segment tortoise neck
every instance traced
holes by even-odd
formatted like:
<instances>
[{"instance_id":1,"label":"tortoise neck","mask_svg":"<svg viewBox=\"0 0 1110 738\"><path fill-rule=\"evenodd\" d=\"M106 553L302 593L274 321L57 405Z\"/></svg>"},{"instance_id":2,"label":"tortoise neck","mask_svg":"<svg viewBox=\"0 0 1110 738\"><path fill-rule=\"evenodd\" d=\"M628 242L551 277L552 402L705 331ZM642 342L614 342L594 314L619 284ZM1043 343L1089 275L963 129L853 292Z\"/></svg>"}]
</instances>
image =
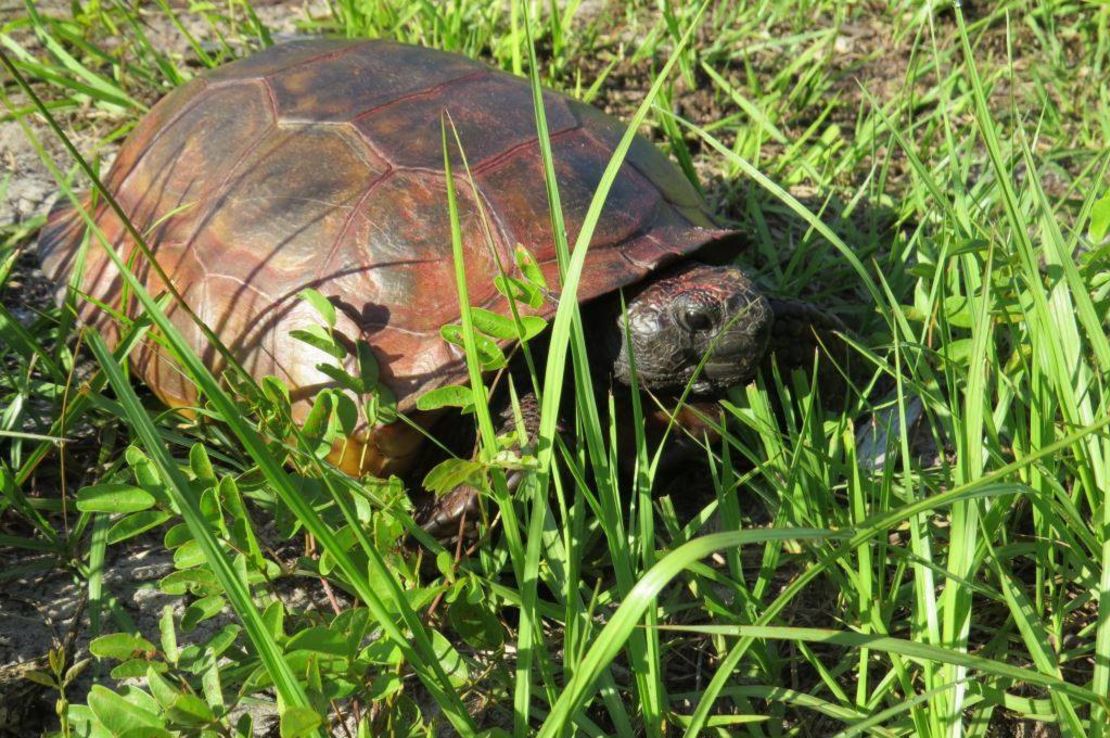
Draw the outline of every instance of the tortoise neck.
<instances>
[{"instance_id":1,"label":"tortoise neck","mask_svg":"<svg viewBox=\"0 0 1110 738\"><path fill-rule=\"evenodd\" d=\"M596 389L603 392L611 386L615 389L628 390L628 384L617 377L615 369L624 338L619 320L622 308L621 293L616 291L593 301L583 308L583 319L587 353Z\"/></svg>"}]
</instances>

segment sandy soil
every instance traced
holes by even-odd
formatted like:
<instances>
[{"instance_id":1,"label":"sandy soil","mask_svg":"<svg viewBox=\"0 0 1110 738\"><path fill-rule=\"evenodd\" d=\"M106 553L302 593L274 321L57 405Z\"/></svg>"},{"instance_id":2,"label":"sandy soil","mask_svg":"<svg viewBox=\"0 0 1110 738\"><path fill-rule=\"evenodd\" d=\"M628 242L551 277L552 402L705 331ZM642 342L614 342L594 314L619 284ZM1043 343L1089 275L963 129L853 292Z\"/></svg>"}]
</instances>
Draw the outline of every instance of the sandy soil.
<instances>
[{"instance_id":1,"label":"sandy soil","mask_svg":"<svg viewBox=\"0 0 1110 738\"><path fill-rule=\"evenodd\" d=\"M90 635L86 596L79 581L59 567L49 566L41 573L28 573L0 588L0 737L33 735L53 720L53 695L21 678L27 669L43 667L45 652L55 644L65 648L71 660L85 656ZM157 580L172 570L172 557L156 539L146 539L130 546L109 548L110 559L105 566L105 591L115 597L141 633L156 642L158 619L165 604L180 608L182 598L162 595L156 587ZM55 182L17 122L0 122L0 226L27 222L46 213L54 197ZM881 99L887 89L901 85L905 77L905 57L899 49L888 48L881 16L868 25L845 28L837 42L837 67L842 77L839 92L853 100L860 97L860 83ZM51 289L36 268L32 254L22 257L0 298L21 320L29 323L50 299ZM638 65L618 64L603 84L599 106L618 116L627 117L642 97L645 79L653 70L647 62ZM702 125L717 120L724 114L720 97L700 88L684 91L675 102L679 113ZM744 193L716 178L716 173L701 165L699 173L707 184L710 198L726 217L743 221ZM296 21L306 13L303 5L288 3L255 3L259 14L279 37L297 33ZM184 57L190 53L180 34L159 14L151 13L148 32L155 43ZM77 144L85 153L95 151L105 128L95 125L80 129ZM803 227L787 219L770 217L769 226L786 243ZM620 44L633 41L617 27L603 31L599 46L615 51ZM35 563L23 553L0 549L0 570ZM41 125L33 124L55 161L68 162L61 147ZM68 695L72 701L80 701L94 679L104 678L92 667ZM888 215L879 209L860 209L854 217L884 222ZM582 5L584 18L603 12L602 0L589 0ZM7 18L23 6L0 7L0 21ZM312 599L306 590L298 589L289 596L302 602ZM804 200L822 201L819 193L796 192ZM204 628L220 627L227 619L205 622ZM608 64L608 59L599 55L595 73ZM20 534L20 529L6 529L0 516L0 532ZM96 151L102 158L113 155L109 146ZM1032 730L1014 735L1041 736L1049 734ZM774 63L758 57L752 61L757 71L760 63ZM69 3L53 0L53 7L65 9ZM118 627L109 621L104 628L107 633ZM803 129L807 122L800 119L791 123ZM265 710L259 711L260 720L265 721ZM40 4L48 12L52 5Z\"/></svg>"}]
</instances>

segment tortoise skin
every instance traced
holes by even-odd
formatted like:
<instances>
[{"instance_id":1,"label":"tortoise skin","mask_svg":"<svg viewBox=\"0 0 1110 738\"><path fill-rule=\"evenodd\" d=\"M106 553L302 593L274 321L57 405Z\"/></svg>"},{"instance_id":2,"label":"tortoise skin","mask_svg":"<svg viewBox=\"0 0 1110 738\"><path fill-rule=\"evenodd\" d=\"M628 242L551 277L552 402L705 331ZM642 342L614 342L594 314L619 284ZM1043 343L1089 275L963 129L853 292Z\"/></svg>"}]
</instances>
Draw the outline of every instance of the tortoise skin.
<instances>
[{"instance_id":1,"label":"tortoise skin","mask_svg":"<svg viewBox=\"0 0 1110 738\"><path fill-rule=\"evenodd\" d=\"M307 286L321 290L337 306L339 334L370 343L402 411L411 412L417 396L440 385L467 381L462 353L439 338L439 327L458 320L441 141L441 112L446 111L457 128L476 187L472 189L457 152L453 157L471 303L504 313L508 307L493 287L497 259L513 272L513 247L520 242L534 254L551 286L559 281L528 82L458 55L387 42L315 40L280 45L210 72L167 95L144 117L119 152L105 182L185 300L253 376L276 375L292 389L295 420L303 420L315 392L333 382L314 367L333 359L288 335L320 320L297 295ZM702 199L675 166L649 143L637 136L613 187L591 245L579 292L583 301L614 291L726 234L715 229ZM597 183L625 126L585 104L548 90L544 100L569 239L575 239ZM399 425L369 429L363 424L341 464L350 470L383 474L403 469L420 439ZM68 281L84 231L83 221L68 207L53 212L39 240L43 271L61 284ZM160 398L174 407L195 405L195 389L164 350L148 341L134 355L134 368ZM103 304L118 305L122 281L104 252L95 245L87 251L82 290ZM214 371L221 372L222 359L183 311L170 306L170 318ZM135 249L118 219L102 205L92 215L125 259ZM119 334L107 314L85 301L80 317L113 341ZM139 258L136 272L154 295L166 287ZM479 213L479 203L489 219L490 243ZM538 313L553 314L552 299Z\"/></svg>"}]
</instances>

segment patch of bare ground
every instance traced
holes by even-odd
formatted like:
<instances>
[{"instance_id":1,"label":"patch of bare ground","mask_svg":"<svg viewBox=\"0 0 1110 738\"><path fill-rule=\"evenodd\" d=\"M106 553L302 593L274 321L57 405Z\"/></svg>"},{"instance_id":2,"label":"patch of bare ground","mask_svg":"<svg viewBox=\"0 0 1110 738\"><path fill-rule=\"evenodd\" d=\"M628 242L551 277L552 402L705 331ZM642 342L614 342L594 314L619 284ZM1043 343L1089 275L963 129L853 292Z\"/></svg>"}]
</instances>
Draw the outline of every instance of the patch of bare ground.
<instances>
[{"instance_id":1,"label":"patch of bare ground","mask_svg":"<svg viewBox=\"0 0 1110 738\"><path fill-rule=\"evenodd\" d=\"M29 669L46 670L46 651L60 647L69 665L88 657L88 642L94 637L86 582L63 562L0 548L0 569L10 572L20 568L27 572L7 581L0 591L0 738L26 738L55 723L54 702L59 695L25 678ZM160 642L160 620L165 606L173 609L177 623L193 598L164 594L159 587L160 579L175 571L173 555L157 536L147 535L122 546L109 547L103 569L104 604L99 633L134 632L156 644ZM332 615L332 598L339 597L339 607L352 606L342 593L325 589L311 579L286 577L275 582L275 589L290 613L309 618ZM81 703L94 683L114 683L109 674L112 662L92 663L65 694L70 703ZM183 645L203 642L236 619L226 607L220 615L200 623L190 632L177 634ZM246 709L254 715L257 735L277 735L276 708L264 702ZM284 543L269 527L259 532L275 546L269 550L292 569L298 552Z\"/></svg>"},{"instance_id":2,"label":"patch of bare ground","mask_svg":"<svg viewBox=\"0 0 1110 738\"><path fill-rule=\"evenodd\" d=\"M0 738L27 738L56 723L54 702L58 695L25 678L28 671L45 669L48 649L61 648L69 665L87 656L91 630L84 583L63 563L15 549L0 548L0 570L27 572L0 586ZM0 237L16 238L17 259L0 293L0 302L27 329L52 305L55 288L39 271L34 249L36 230L56 196L57 186L42 157L11 112L27 110L31 103L5 78L9 107L0 118ZM172 570L172 555L152 539L109 548L104 571L105 589L144 637L158 641L158 620L163 606L184 607L183 598L161 595L156 581ZM133 114L106 110L80 100L74 105L54 108L52 112L78 150L91 161L105 169L128 130L120 125ZM28 496L57 499L64 494L63 474L68 476L69 494L82 483L82 471L94 470L103 439L100 430L87 425L67 430L66 465L59 466L59 451L53 452L26 486ZM156 47L195 73L201 68L187 39L155 5L141 10L145 31ZM255 11L278 38L295 33L311 4L258 3ZM71 157L43 120L33 113L22 118L51 158L64 171L72 165ZM108 665L89 668L66 696L72 702L81 702L94 679L106 679ZM9 536L33 538L33 532L10 511L0 513L0 531ZM181 14L186 28L199 38L212 37L212 27L193 14ZM135 95L142 105L151 106L167 90L136 86ZM40 13L64 16L71 12L69 3L45 2L36 4ZM28 416L42 418L39 424L19 430L45 434L51 419L49 407L39 414L32 409ZM15 30L14 37L34 54L44 51L32 33ZM199 637L230 619L228 615L202 625L191 637ZM38 84L35 91L49 102L62 96L57 90ZM17 8L0 7L0 20L25 9L21 3ZM264 709L257 711L258 725L273 722ZM305 599L305 591L294 587L290 594L293 601ZM101 633L121 628L106 617ZM115 42L105 38L105 47L111 50Z\"/></svg>"},{"instance_id":3,"label":"patch of bare ground","mask_svg":"<svg viewBox=\"0 0 1110 738\"><path fill-rule=\"evenodd\" d=\"M959 54L947 55L939 71L933 69L928 40L892 37L888 29L895 23L885 5L872 3L850 23L841 24L827 41L825 95L836 102L821 126L837 126L846 143L852 143L859 111L871 104L868 93L881 105L910 94L915 101L908 114L917 119L933 114L938 103L935 91L959 62ZM51 644L60 643L75 659L85 653L89 634L81 590L61 568L24 577L0 593L0 735L4 735L6 716L22 715L18 730L31 731L53 712L43 691L29 691L21 676L27 668L38 667ZM645 9L642 23L630 25L624 17L604 9L597 16L596 50L579 63L585 84L605 73L595 105L626 120L640 103L661 59L622 60L640 39L636 33L652 24L654 11ZM765 231L768 241L793 249L803 244L808 227L748 183L727 179L694 137L685 138L709 198L723 218L753 232ZM23 222L44 214L54 191L53 180L15 122L0 122L0 165L11 183L0 203L0 224ZM109 587L148 638L157 633L157 618L164 600L153 585L166 571L166 553L150 542L114 551L106 572ZM851 243L888 241L895 224L889 210L871 203L845 213L842 199L796 185L791 189L813 212L818 212ZM692 82L677 76L672 105L677 113L702 127L735 113L735 106L704 72L696 71ZM60 117L82 152L107 158L112 154L121 117L85 105L63 110ZM1016 24L1008 47L1005 27L996 23L977 40L985 64L998 64L1012 50L1014 79L1029 80L1038 44L1028 29ZM31 320L49 304L51 289L36 271L32 256L22 256L0 299L21 320ZM672 644L682 655L674 660L674 687L699 691L717 667L717 656L708 640L695 638ZM715 63L715 70L739 89L749 77L772 80L790 60L790 50L764 45L740 59ZM874 161L890 161L887 183L893 196L910 186L908 165L902 152L878 147L836 184L849 188L863 181ZM840 611L834 590L811 588L783 617L793 625L831 627L830 613ZM789 143L766 142L761 156L772 160L813 125L822 106L787 108L777 124ZM1013 84L1004 76L992 87L991 105L1008 117L1039 103L1038 90L1025 82ZM180 59L192 59L193 50L162 13L148 12L148 32L153 44ZM1059 733L1050 725L1017 719L998 709L987 735L1049 738ZM256 3L258 15L279 34L297 33L297 22L309 12L303 5ZM783 683L803 691L817 684L817 675L795 657ZM1059 170L1042 182L1051 197L1065 193L1075 164L1063 159ZM69 160L39 122L31 120L57 162ZM1050 85L1047 97L1070 116L1066 94ZM181 16L198 38L210 35L207 25L189 15ZM826 734L841 726L819 721L805 727L813 734ZM34 560L5 553L0 567L26 565ZM952 21L941 16L937 28L951 48ZM150 106L165 90L148 88L139 99ZM1077 611L1076 632L1095 616L1089 609ZM841 304L852 304L855 287L846 286L838 293ZM802 290L808 296L831 289L817 281ZM970 125L969 109L955 113L957 125ZM0 530L19 531L3 527L12 523L0 515ZM1079 49L1068 49L1069 57L1082 58ZM1039 140L1038 147L1051 147L1055 142ZM1067 126L1079 126L1079 120L1068 117ZM768 37L787 30L771 28ZM722 142L733 145L727 131ZM831 280L849 286L851 280Z\"/></svg>"}]
</instances>

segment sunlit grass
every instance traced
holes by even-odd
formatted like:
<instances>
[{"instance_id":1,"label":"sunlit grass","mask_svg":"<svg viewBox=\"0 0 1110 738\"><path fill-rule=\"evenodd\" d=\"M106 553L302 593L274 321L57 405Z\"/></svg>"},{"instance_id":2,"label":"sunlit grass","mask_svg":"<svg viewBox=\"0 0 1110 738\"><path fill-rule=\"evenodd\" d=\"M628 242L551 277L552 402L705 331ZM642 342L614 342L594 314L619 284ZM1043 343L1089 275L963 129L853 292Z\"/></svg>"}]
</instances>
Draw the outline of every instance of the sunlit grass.
<instances>
[{"instance_id":1,"label":"sunlit grass","mask_svg":"<svg viewBox=\"0 0 1110 738\"><path fill-rule=\"evenodd\" d=\"M179 598L185 613L132 641L100 640L92 652L144 686L100 688L69 706L61 728L72 735L117 735L125 717L188 736L222 724L223 735L249 735L226 711L247 694L282 701L284 735L323 734L358 709L364 730L392 734L436 724L469 736L494 727L520 735L1005 735L1020 718L1049 723L1064 736L1105 735L1110 701L1110 465L1105 235L1110 94L1100 81L1110 64L1110 7L1006 1L966 18L958 10L907 3L879 12L832 3L718 4L657 12L652 2L563 9L470 1L451 3L337 3L301 21L302 30L397 38L480 56L502 67L615 106L635 130L649 130L752 241L740 258L770 287L826 305L853 328L848 397L823 399L814 373L769 371L720 405L729 431L696 461L704 498L682 499L694 485L663 474L639 424L656 401L645 396L631 428L610 418L608 385L594 383L579 306L564 299L551 321L546 362L529 367L542 407L539 435L522 484L511 488L489 406L461 262L456 265L487 509L497 515L471 555L458 558L425 536L403 548L415 524L398 484L348 478L322 460L339 430L328 416L342 400L326 393L306 428L291 427L283 389L269 382L220 382L188 348L153 295L128 278L143 311L112 352L61 309L25 319L0 306L0 450L0 545L28 559L0 574L9 583L32 571L67 569L87 588L101 635L124 629L101 569L108 548L160 541L173 550L177 569L158 586ZM3 86L6 117L20 122L54 172L63 198L94 187L96 167L49 156L44 114L13 79L24 76L92 162L102 141L119 139L159 95L201 72L273 41L257 10L236 1L224 12L93 5L68 18L33 9L0 28L0 48L13 67ZM208 422L187 421L136 396L124 373L128 352L153 330L200 387ZM558 206L551 213L566 295L573 295L605 193L604 179L577 244L566 243ZM296 611L281 603L284 583L323 580L341 594L342 612ZM0 230L0 285L7 284L40 219ZM192 643L191 626L228 604L243 627ZM84 458L79 432L104 431L96 474L76 475L58 460ZM144 30L153 13L184 36L181 53L157 47ZM560 203L541 107L536 107L549 203ZM610 441L634 435L635 471L623 476ZM369 366L350 383L369 399L376 391ZM462 254L454 197L447 197L455 254ZM49 666L40 680L58 687L69 665ZM638 86L633 103L621 99L619 83ZM446 123L443 146L463 150ZM700 89L714 104L704 109L691 102ZM288 550L274 551L270 522ZM613 39L634 28L639 44ZM898 62L894 80L876 72ZM824 356L816 372L837 371ZM418 716L432 702L440 716Z\"/></svg>"}]
</instances>

